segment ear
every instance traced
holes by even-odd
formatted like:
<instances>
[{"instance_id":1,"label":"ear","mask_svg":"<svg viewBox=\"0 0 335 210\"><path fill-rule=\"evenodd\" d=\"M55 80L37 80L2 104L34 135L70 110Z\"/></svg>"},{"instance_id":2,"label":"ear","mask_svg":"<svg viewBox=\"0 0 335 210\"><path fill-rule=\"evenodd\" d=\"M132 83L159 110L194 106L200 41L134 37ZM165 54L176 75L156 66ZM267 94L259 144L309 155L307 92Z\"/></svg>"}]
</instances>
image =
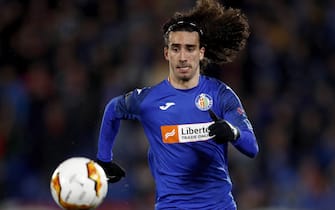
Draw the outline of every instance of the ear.
<instances>
[{"instance_id":1,"label":"ear","mask_svg":"<svg viewBox=\"0 0 335 210\"><path fill-rule=\"evenodd\" d=\"M204 57L205 53L205 49L206 48L202 47L200 49L200 59L201 61Z\"/></svg>"},{"instance_id":2,"label":"ear","mask_svg":"<svg viewBox=\"0 0 335 210\"><path fill-rule=\"evenodd\" d=\"M164 47L164 56L165 60L169 60L168 57L168 47Z\"/></svg>"}]
</instances>

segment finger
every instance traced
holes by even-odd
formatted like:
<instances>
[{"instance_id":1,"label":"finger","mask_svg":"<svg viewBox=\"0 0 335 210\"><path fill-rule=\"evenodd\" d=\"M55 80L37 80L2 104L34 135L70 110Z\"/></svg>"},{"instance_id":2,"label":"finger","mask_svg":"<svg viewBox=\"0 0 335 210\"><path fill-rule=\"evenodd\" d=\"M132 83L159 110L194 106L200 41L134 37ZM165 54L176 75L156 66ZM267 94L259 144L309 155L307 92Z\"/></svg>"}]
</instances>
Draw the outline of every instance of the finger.
<instances>
[{"instance_id":1,"label":"finger","mask_svg":"<svg viewBox=\"0 0 335 210\"><path fill-rule=\"evenodd\" d=\"M208 111L210 116L213 121L215 121L215 122L220 120L220 119L210 108Z\"/></svg>"},{"instance_id":2,"label":"finger","mask_svg":"<svg viewBox=\"0 0 335 210\"><path fill-rule=\"evenodd\" d=\"M112 174L117 175L115 176L125 177L126 174L125 173L124 169L120 167L120 166L115 163L111 163L113 164L111 166L113 170Z\"/></svg>"},{"instance_id":3,"label":"finger","mask_svg":"<svg viewBox=\"0 0 335 210\"><path fill-rule=\"evenodd\" d=\"M215 137L215 133L212 131L210 131L208 135L211 137Z\"/></svg>"},{"instance_id":4,"label":"finger","mask_svg":"<svg viewBox=\"0 0 335 210\"><path fill-rule=\"evenodd\" d=\"M114 183L119 181L120 179L121 181L121 177L119 176L108 176L108 182L110 183Z\"/></svg>"}]
</instances>

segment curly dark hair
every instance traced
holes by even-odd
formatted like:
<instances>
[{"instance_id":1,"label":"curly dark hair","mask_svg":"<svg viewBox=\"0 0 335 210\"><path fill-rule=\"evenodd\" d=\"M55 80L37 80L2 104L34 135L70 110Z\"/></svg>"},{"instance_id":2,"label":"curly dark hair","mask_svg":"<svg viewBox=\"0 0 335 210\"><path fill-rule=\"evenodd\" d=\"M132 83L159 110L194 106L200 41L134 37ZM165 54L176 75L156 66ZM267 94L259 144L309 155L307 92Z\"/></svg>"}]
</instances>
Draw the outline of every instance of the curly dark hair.
<instances>
[{"instance_id":1,"label":"curly dark hair","mask_svg":"<svg viewBox=\"0 0 335 210\"><path fill-rule=\"evenodd\" d=\"M231 62L235 59L237 55L245 46L250 33L249 28L248 20L245 14L242 13L240 9L226 8L216 0L197 0L195 7L190 10L183 13L177 11L163 26L163 30L165 41L167 43L167 38L170 31L198 31L200 38L200 46L204 46L206 50L205 53L205 57L202 66L206 66L207 63L222 64ZM173 27L181 22L191 23L191 26L186 24L187 27ZM192 27L194 25L197 27Z\"/></svg>"}]
</instances>

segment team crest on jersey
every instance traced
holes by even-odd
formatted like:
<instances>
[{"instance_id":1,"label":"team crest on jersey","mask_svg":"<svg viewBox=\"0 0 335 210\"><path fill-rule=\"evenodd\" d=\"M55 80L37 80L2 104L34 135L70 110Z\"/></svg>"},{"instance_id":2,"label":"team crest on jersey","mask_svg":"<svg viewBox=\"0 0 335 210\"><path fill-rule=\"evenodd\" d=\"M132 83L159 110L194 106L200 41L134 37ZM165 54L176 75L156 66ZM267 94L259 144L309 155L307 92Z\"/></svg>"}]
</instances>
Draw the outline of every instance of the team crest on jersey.
<instances>
[{"instance_id":1,"label":"team crest on jersey","mask_svg":"<svg viewBox=\"0 0 335 210\"><path fill-rule=\"evenodd\" d=\"M210 109L211 108L213 104L213 100L211 96L207 94L203 93L201 93L201 94L197 96L195 100L195 104L198 109L202 111L206 111Z\"/></svg>"}]
</instances>

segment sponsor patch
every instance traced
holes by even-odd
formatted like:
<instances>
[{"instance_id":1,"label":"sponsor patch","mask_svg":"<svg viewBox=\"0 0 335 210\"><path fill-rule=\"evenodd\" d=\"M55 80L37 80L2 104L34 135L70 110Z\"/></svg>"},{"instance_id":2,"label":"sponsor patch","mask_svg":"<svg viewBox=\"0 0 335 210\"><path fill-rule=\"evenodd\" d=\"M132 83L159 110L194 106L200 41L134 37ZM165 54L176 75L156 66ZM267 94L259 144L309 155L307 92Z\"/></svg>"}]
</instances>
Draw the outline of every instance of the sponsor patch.
<instances>
[{"instance_id":1,"label":"sponsor patch","mask_svg":"<svg viewBox=\"0 0 335 210\"><path fill-rule=\"evenodd\" d=\"M210 122L206 123L189 124L173 125L167 125L161 126L162 139L164 143L170 144L175 143L183 143L190 142L205 141L210 139L208 126L212 124L214 122Z\"/></svg>"}]
</instances>

